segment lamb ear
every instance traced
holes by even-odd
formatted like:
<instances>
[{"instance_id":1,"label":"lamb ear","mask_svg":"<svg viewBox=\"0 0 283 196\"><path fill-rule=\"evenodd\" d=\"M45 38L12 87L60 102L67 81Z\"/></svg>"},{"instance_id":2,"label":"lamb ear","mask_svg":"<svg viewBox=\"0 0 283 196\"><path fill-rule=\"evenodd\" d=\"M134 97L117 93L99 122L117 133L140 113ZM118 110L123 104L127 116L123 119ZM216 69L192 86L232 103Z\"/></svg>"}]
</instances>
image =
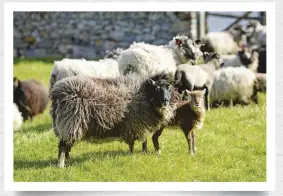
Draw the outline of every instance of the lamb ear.
<instances>
[{"instance_id":1,"label":"lamb ear","mask_svg":"<svg viewBox=\"0 0 283 196\"><path fill-rule=\"evenodd\" d=\"M202 91L202 92L204 96L206 92L206 88L205 87Z\"/></svg>"}]
</instances>

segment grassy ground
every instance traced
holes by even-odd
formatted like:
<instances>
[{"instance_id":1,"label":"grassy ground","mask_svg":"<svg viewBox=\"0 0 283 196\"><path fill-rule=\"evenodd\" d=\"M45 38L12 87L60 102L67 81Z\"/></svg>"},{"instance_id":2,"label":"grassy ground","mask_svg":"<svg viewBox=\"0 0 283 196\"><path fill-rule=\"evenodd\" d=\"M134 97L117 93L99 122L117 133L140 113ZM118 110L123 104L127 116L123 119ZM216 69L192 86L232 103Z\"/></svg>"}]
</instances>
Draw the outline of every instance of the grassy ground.
<instances>
[{"instance_id":1,"label":"grassy ground","mask_svg":"<svg viewBox=\"0 0 283 196\"><path fill-rule=\"evenodd\" d=\"M222 108L210 110L207 114L204 127L197 134L197 140L198 154L192 158L187 152L187 144L183 133L176 127L168 127L160 137L160 144L162 151L161 157L154 153L152 142L148 141L150 154L142 154L141 149L141 143L136 141L134 155L130 157L126 143L116 142L106 143L97 145L85 142L78 143L72 150L71 155L72 165L63 169L56 168L57 154L57 140L52 130L52 126L48 108L44 113L36 117L33 122L27 122L23 125L22 130L14 133L14 181L30 181L34 182L51 181L170 181L232 182L243 181L266 181L266 99L265 94L260 94L260 104L246 107ZM47 87L53 63L34 61L16 61L14 67L14 74L21 79L27 79L34 78L40 81Z\"/></svg>"}]
</instances>

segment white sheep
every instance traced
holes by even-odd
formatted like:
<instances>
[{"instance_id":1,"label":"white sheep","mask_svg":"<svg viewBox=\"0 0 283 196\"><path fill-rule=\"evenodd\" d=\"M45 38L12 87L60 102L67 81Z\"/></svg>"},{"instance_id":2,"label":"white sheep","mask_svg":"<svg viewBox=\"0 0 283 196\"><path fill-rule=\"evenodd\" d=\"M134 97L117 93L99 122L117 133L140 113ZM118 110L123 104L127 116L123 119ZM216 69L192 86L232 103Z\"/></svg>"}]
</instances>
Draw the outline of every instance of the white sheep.
<instances>
[{"instance_id":1,"label":"white sheep","mask_svg":"<svg viewBox=\"0 0 283 196\"><path fill-rule=\"evenodd\" d=\"M60 61L55 61L54 64L53 70L51 74L50 85L50 89L55 83L55 82L61 79L72 76L77 75L81 75L106 78L105 77L113 78L116 77L120 75L118 68L118 62L114 59L108 58L110 59L104 59L97 61L88 61L84 59L70 59L66 58Z\"/></svg>"},{"instance_id":2,"label":"white sheep","mask_svg":"<svg viewBox=\"0 0 283 196\"><path fill-rule=\"evenodd\" d=\"M234 26L227 30L228 31L214 32L210 32L207 34L202 38L202 42L206 44L201 48L202 52L216 52L222 55L227 54L234 54L240 49L239 45L245 44L246 41L245 32L241 25L234 25Z\"/></svg>"},{"instance_id":3,"label":"white sheep","mask_svg":"<svg viewBox=\"0 0 283 196\"><path fill-rule=\"evenodd\" d=\"M142 43L134 43L127 49L123 51L120 55L118 59L119 66L119 70L121 74L127 74L131 72L142 74L148 74L153 75L159 72L163 71L167 73L174 73L177 66L181 64L186 63L191 59L195 61L199 59L203 55L199 48L202 45L199 40L194 41L183 35L178 35L171 40L168 45L164 45L160 46L152 45L141 42Z\"/></svg>"},{"instance_id":4,"label":"white sheep","mask_svg":"<svg viewBox=\"0 0 283 196\"><path fill-rule=\"evenodd\" d=\"M223 67L237 67L244 66L248 68L254 72L258 72L257 71L259 64L259 54L257 50L253 50L251 54L248 50L248 48L244 48L236 54L228 55L222 55L222 58L224 63Z\"/></svg>"},{"instance_id":5,"label":"white sheep","mask_svg":"<svg viewBox=\"0 0 283 196\"><path fill-rule=\"evenodd\" d=\"M210 90L214 79L213 80L214 75L214 71L223 65L223 61L221 57L218 53L213 52L209 54L205 52L204 54L205 58L205 64L198 65L194 66L187 64L185 64L179 65L176 71L174 76L176 83L175 85L178 90L180 93L184 90L186 89L190 91L200 89L206 88L205 99L205 105L206 109L209 109L209 105L210 101L209 98L210 94Z\"/></svg>"},{"instance_id":6,"label":"white sheep","mask_svg":"<svg viewBox=\"0 0 283 196\"><path fill-rule=\"evenodd\" d=\"M16 131L20 129L23 123L23 119L22 115L17 106L14 102L13 105L13 130Z\"/></svg>"},{"instance_id":7,"label":"white sheep","mask_svg":"<svg viewBox=\"0 0 283 196\"><path fill-rule=\"evenodd\" d=\"M249 69L242 67L225 67L227 68L218 69L214 74L214 79L211 90L210 96L210 100L213 105L224 103L229 103L232 99L233 103L236 103L245 104L245 105L249 104L252 99L257 105L258 101L257 92L258 86L255 73Z\"/></svg>"}]
</instances>

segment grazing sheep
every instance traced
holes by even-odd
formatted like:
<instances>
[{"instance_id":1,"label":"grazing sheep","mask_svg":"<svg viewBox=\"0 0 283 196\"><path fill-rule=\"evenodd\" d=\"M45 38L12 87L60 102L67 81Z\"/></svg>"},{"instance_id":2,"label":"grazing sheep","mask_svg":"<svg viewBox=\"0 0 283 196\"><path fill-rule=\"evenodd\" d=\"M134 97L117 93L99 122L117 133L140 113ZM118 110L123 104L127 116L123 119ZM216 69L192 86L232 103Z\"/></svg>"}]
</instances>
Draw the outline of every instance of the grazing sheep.
<instances>
[{"instance_id":1,"label":"grazing sheep","mask_svg":"<svg viewBox=\"0 0 283 196\"><path fill-rule=\"evenodd\" d=\"M218 32L210 32L202 39L202 43L206 44L205 45L201 47L202 52L216 52L222 55L229 54L235 54L240 49L239 45L245 44L245 31L241 25L235 25L226 31Z\"/></svg>"},{"instance_id":2,"label":"grazing sheep","mask_svg":"<svg viewBox=\"0 0 283 196\"><path fill-rule=\"evenodd\" d=\"M247 43L250 45L266 45L266 26L262 25L261 25L259 21L250 21L248 25L247 26L247 31L246 29L247 35Z\"/></svg>"},{"instance_id":3,"label":"grazing sheep","mask_svg":"<svg viewBox=\"0 0 283 196\"><path fill-rule=\"evenodd\" d=\"M253 71L253 72L257 72L257 71L259 64L259 52L258 54L257 50L254 50L250 53L249 54L248 48L244 48L236 54L232 55L223 55L221 56L223 60L224 64L223 67L237 67L244 66Z\"/></svg>"},{"instance_id":4,"label":"grazing sheep","mask_svg":"<svg viewBox=\"0 0 283 196\"><path fill-rule=\"evenodd\" d=\"M206 88L205 103L206 110L207 109L209 109L209 103L210 91L213 81L214 75L214 71L223 65L223 61L220 55L214 52L209 54L205 52L204 54L205 64L194 66L186 64L179 65L175 74L175 77L176 85L175 85L180 93L184 90L186 89L190 91L200 89Z\"/></svg>"},{"instance_id":5,"label":"grazing sheep","mask_svg":"<svg viewBox=\"0 0 283 196\"><path fill-rule=\"evenodd\" d=\"M116 77L120 75L119 73L117 60L111 58L99 60L100 61L88 61L84 59L70 59L66 58L60 61L55 61L54 64L53 70L51 74L50 84L50 88L52 88L56 81L57 81L66 77L74 76L76 75L80 75L98 77L109 77L111 78ZM113 58L115 58L114 55Z\"/></svg>"},{"instance_id":6,"label":"grazing sheep","mask_svg":"<svg viewBox=\"0 0 283 196\"><path fill-rule=\"evenodd\" d=\"M127 49L122 52L118 58L119 68L120 73L124 75L130 73L136 73L148 75L153 75L162 71L168 73L174 73L177 66L183 63L187 63L190 59L191 60L195 61L203 55L199 48L202 45L199 40L193 41L186 36L182 35L178 35L171 40L168 45L160 46L152 45L144 43L134 43Z\"/></svg>"},{"instance_id":7,"label":"grazing sheep","mask_svg":"<svg viewBox=\"0 0 283 196\"><path fill-rule=\"evenodd\" d=\"M255 73L249 69L242 67L228 67L222 69L216 70L213 83L211 90L210 99L212 105L216 106L222 103L229 103L232 99L233 103L248 105L252 99L257 105L258 101L258 95L257 97L258 85Z\"/></svg>"},{"instance_id":8,"label":"grazing sheep","mask_svg":"<svg viewBox=\"0 0 283 196\"><path fill-rule=\"evenodd\" d=\"M33 117L43 112L47 105L48 101L48 90L39 82L33 79L24 81L20 81L18 78L14 77L13 82L14 93L13 96L13 102L17 105L19 110L22 114L24 121L30 118L33 119Z\"/></svg>"},{"instance_id":9,"label":"grazing sheep","mask_svg":"<svg viewBox=\"0 0 283 196\"><path fill-rule=\"evenodd\" d=\"M17 106L14 102L13 104L13 109L14 107L13 112L13 130L16 131L20 129L23 123L23 119L22 115Z\"/></svg>"},{"instance_id":10,"label":"grazing sheep","mask_svg":"<svg viewBox=\"0 0 283 196\"><path fill-rule=\"evenodd\" d=\"M123 140L129 145L130 153L133 153L134 144L135 140L145 140L147 136L169 122L174 115L176 104L171 102L171 86L168 80L168 76L164 74L159 74L151 78L135 74L114 78L100 78L76 76L65 78L55 83L50 92L50 97L52 101L51 111L51 115L53 119L53 128L55 133L59 140L59 144L58 167L64 167L65 163L65 159L70 160L69 153L74 143L81 140L102 139L112 139Z\"/></svg>"},{"instance_id":11,"label":"grazing sheep","mask_svg":"<svg viewBox=\"0 0 283 196\"><path fill-rule=\"evenodd\" d=\"M257 89L261 92L266 92L266 74L264 73L256 73L256 76L258 84L259 89Z\"/></svg>"},{"instance_id":12,"label":"grazing sheep","mask_svg":"<svg viewBox=\"0 0 283 196\"><path fill-rule=\"evenodd\" d=\"M188 143L188 149L190 154L190 151L193 156L196 152L196 146L195 131L202 128L202 127L204 123L205 113L205 109L203 99L206 89L205 89L201 91L197 90L191 92L187 90L184 91L183 96L183 101L181 101L177 104L177 108L176 113L174 119L167 125L178 125L182 130L185 136ZM160 149L158 139L162 132L165 127L164 125L163 127L153 134L152 139L154 146L156 151L160 154ZM143 150L146 151L147 142L145 141L143 144ZM174 95L173 93L172 96Z\"/></svg>"}]
</instances>

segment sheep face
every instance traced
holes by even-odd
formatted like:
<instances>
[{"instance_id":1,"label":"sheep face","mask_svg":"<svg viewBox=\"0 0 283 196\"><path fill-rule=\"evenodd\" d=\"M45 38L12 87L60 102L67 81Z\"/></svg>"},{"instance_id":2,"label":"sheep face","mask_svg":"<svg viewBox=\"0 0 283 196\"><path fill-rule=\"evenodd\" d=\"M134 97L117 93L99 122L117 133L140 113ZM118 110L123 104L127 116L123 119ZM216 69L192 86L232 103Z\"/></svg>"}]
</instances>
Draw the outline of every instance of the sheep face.
<instances>
[{"instance_id":1,"label":"sheep face","mask_svg":"<svg viewBox=\"0 0 283 196\"><path fill-rule=\"evenodd\" d=\"M188 100L189 100L192 108L193 109L198 110L196 109L203 108L204 106L204 96L206 92L206 89L202 90L196 90L191 92L187 90L184 91L183 96L183 100L187 101Z\"/></svg>"},{"instance_id":2,"label":"sheep face","mask_svg":"<svg viewBox=\"0 0 283 196\"><path fill-rule=\"evenodd\" d=\"M205 52L203 55L206 65L209 62L214 61L214 64L216 68L222 67L224 64L224 62L220 55L221 54L215 53L217 52L207 53Z\"/></svg>"},{"instance_id":3,"label":"sheep face","mask_svg":"<svg viewBox=\"0 0 283 196\"><path fill-rule=\"evenodd\" d=\"M21 81L19 80L15 77L14 76L13 83L13 102L17 104L18 105L22 103L25 104L27 104L27 102L24 92L24 90L23 90L21 85Z\"/></svg>"},{"instance_id":4,"label":"sheep face","mask_svg":"<svg viewBox=\"0 0 283 196\"><path fill-rule=\"evenodd\" d=\"M251 55L248 51L248 48L243 48L242 50L238 52L238 55L242 64L246 66L250 64L251 63L252 63L251 59Z\"/></svg>"},{"instance_id":5,"label":"sheep face","mask_svg":"<svg viewBox=\"0 0 283 196\"><path fill-rule=\"evenodd\" d=\"M155 81L151 79L148 79L147 84L147 95L149 100L152 105L153 108L158 108L156 109L162 108L168 106L171 98L172 91L172 87L170 83L166 80L162 79L164 80Z\"/></svg>"},{"instance_id":6,"label":"sheep face","mask_svg":"<svg viewBox=\"0 0 283 196\"><path fill-rule=\"evenodd\" d=\"M202 51L201 53L200 47L203 45L200 40L198 40L194 41L188 38L181 37L183 38L176 38L175 41L177 46L180 50L182 56L186 59L185 62L186 62L191 59L193 60L197 60L201 55L202 57Z\"/></svg>"},{"instance_id":7,"label":"sheep face","mask_svg":"<svg viewBox=\"0 0 283 196\"><path fill-rule=\"evenodd\" d=\"M241 45L247 44L246 43L246 38L247 40L246 33L247 33L242 26L243 25L235 25L229 29L229 31L232 35L234 39L234 41Z\"/></svg>"}]
</instances>

